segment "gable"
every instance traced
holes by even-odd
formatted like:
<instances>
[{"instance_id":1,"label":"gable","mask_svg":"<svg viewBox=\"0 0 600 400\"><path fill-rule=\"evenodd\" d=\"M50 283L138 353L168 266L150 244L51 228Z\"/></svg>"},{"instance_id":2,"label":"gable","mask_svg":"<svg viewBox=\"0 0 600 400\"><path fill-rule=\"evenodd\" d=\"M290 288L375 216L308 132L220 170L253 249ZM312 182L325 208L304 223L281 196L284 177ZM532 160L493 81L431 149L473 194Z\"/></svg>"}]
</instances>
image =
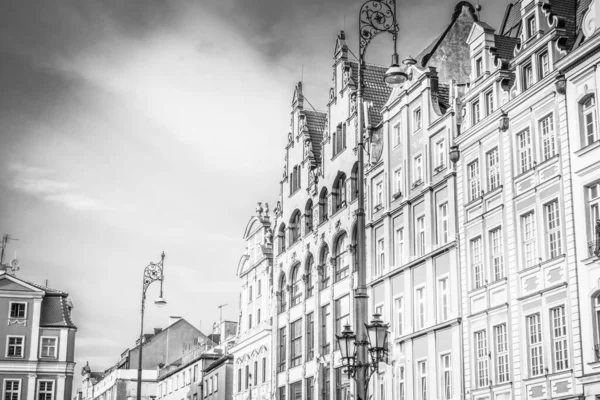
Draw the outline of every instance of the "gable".
<instances>
[{"instance_id":1,"label":"gable","mask_svg":"<svg viewBox=\"0 0 600 400\"><path fill-rule=\"evenodd\" d=\"M4 275L0 277L0 291L23 292L27 292L43 294L43 291L18 280L17 278L12 277L8 275Z\"/></svg>"}]
</instances>

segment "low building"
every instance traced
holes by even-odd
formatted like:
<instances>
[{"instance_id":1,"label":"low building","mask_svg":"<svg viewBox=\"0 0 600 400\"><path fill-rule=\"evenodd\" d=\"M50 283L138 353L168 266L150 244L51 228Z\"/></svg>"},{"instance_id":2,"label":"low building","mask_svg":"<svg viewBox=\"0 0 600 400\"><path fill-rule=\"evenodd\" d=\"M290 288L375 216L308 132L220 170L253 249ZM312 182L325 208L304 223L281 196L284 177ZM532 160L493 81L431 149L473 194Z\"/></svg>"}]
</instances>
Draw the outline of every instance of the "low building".
<instances>
[{"instance_id":1,"label":"low building","mask_svg":"<svg viewBox=\"0 0 600 400\"><path fill-rule=\"evenodd\" d=\"M203 370L202 399L209 400L229 400L233 398L233 355L225 355L212 363Z\"/></svg>"},{"instance_id":2,"label":"low building","mask_svg":"<svg viewBox=\"0 0 600 400\"><path fill-rule=\"evenodd\" d=\"M87 399L108 400L135 398L137 394L137 385L138 371L130 369L114 369L99 379L97 375L91 372L88 364L83 368L82 373L84 380L97 382L92 385L87 385L81 389L81 396L79 400ZM144 370L142 373L142 388L141 395L143 399L149 399L155 396L158 371L154 370Z\"/></svg>"},{"instance_id":3,"label":"low building","mask_svg":"<svg viewBox=\"0 0 600 400\"><path fill-rule=\"evenodd\" d=\"M67 293L27 282L8 272L4 266L0 266L0 315L6 315L7 321L0 324L0 348L5 350L0 355L0 377L4 398L15 400L70 400L71 396L74 366L74 354L76 327L71 319L72 304Z\"/></svg>"}]
</instances>

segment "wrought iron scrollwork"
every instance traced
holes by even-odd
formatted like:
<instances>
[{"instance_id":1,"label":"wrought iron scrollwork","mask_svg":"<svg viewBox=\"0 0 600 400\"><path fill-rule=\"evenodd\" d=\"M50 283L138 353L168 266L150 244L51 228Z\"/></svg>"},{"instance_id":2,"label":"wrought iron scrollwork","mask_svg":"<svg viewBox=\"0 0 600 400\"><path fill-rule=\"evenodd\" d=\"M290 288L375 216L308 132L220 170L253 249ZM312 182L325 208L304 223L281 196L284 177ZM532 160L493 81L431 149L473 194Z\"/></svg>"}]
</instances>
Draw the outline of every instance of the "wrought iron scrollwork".
<instances>
[{"instance_id":1,"label":"wrought iron scrollwork","mask_svg":"<svg viewBox=\"0 0 600 400\"><path fill-rule=\"evenodd\" d=\"M164 251L161 256L161 261L156 263L152 262L144 269L143 286L143 295L145 296L146 291L150 284L156 281L161 281L163 278L163 269Z\"/></svg>"},{"instance_id":2,"label":"wrought iron scrollwork","mask_svg":"<svg viewBox=\"0 0 600 400\"><path fill-rule=\"evenodd\" d=\"M395 16L395 0L369 0L362 5L359 16L359 30L360 34L359 49L361 56L366 50L366 48L372 39L379 34L385 32L391 33L395 37L399 29Z\"/></svg>"}]
</instances>

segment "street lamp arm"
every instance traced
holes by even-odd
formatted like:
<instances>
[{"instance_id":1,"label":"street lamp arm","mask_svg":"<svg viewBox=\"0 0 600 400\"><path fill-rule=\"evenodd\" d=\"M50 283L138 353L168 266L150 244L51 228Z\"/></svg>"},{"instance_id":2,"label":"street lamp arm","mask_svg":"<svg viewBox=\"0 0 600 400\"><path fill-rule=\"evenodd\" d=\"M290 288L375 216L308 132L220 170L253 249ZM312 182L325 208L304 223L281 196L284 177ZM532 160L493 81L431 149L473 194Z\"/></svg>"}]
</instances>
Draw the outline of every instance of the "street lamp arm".
<instances>
[{"instance_id":1,"label":"street lamp arm","mask_svg":"<svg viewBox=\"0 0 600 400\"><path fill-rule=\"evenodd\" d=\"M359 58L363 59L367 47L373 38L382 33L387 32L394 36L394 43L399 29L396 18L395 11L395 0L367 0L361 7L359 14Z\"/></svg>"},{"instance_id":2,"label":"street lamp arm","mask_svg":"<svg viewBox=\"0 0 600 400\"><path fill-rule=\"evenodd\" d=\"M156 281L161 281L161 298L162 296L162 282L164 277L163 274L163 264L165 255L164 252L161 255L161 261L156 263L150 262L148 266L146 266L144 270L143 285L143 295L145 296L147 290L150 285L151 284Z\"/></svg>"}]
</instances>

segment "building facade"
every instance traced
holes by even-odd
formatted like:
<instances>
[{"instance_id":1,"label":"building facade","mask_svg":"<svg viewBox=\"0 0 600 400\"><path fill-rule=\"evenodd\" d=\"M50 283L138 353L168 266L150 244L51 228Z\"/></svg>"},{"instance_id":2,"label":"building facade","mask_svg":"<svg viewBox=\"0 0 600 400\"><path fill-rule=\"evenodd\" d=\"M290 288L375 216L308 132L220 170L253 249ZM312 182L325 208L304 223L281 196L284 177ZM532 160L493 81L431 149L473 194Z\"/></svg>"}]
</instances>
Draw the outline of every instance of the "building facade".
<instances>
[{"instance_id":1,"label":"building facade","mask_svg":"<svg viewBox=\"0 0 600 400\"><path fill-rule=\"evenodd\" d=\"M170 400L196 400L204 398L203 391L208 389L208 387L203 388L203 370L209 365L222 356L221 352L213 349L208 350L203 346L197 346L196 348L189 351L182 357L171 364L163 367L158 372L158 381L154 395L159 399Z\"/></svg>"},{"instance_id":2,"label":"building facade","mask_svg":"<svg viewBox=\"0 0 600 400\"><path fill-rule=\"evenodd\" d=\"M67 293L27 282L9 273L3 267L0 273L0 312L6 316L6 322L2 324L0 339L3 351L0 357L0 376L4 398L14 400L71 400L74 366L74 354L76 327L71 319L72 304Z\"/></svg>"},{"instance_id":3,"label":"building facade","mask_svg":"<svg viewBox=\"0 0 600 400\"><path fill-rule=\"evenodd\" d=\"M202 387L203 399L212 400L229 400L233 398L233 355L227 355L221 357L210 364L203 370L203 383Z\"/></svg>"}]
</instances>

